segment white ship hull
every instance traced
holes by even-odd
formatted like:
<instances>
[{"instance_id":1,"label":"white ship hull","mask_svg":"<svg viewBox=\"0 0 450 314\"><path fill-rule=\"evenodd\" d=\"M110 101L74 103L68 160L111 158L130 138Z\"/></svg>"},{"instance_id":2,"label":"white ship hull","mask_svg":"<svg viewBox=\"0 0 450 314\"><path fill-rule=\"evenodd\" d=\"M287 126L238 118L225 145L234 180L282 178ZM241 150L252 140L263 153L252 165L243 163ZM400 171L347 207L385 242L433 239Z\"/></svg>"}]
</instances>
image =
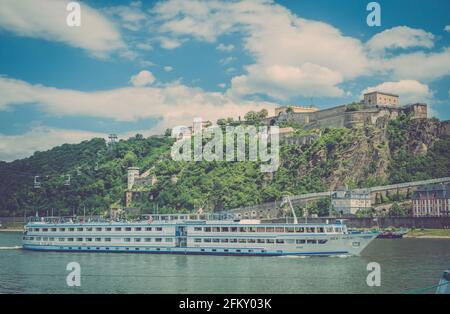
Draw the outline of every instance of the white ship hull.
<instances>
[{"instance_id":1,"label":"white ship hull","mask_svg":"<svg viewBox=\"0 0 450 314\"><path fill-rule=\"evenodd\" d=\"M256 223L216 221L183 222L150 223L95 223L73 224L30 223L26 227L23 238L23 248L28 250L49 251L84 252L156 253L175 254L249 255L270 256L280 256L284 255L299 256L358 255L376 237L378 233L366 233L354 234L348 233L345 225L311 224L266 224Z\"/></svg>"}]
</instances>

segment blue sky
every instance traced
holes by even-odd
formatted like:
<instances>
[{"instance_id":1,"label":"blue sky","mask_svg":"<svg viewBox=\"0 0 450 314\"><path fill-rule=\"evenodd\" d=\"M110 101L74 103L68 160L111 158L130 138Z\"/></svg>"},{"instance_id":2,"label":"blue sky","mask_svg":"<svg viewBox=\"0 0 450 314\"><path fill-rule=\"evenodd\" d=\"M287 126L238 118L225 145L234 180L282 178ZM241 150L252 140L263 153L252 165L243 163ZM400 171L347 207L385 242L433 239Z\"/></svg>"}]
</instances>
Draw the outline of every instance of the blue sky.
<instances>
[{"instance_id":1,"label":"blue sky","mask_svg":"<svg viewBox=\"0 0 450 314\"><path fill-rule=\"evenodd\" d=\"M427 102L433 115L443 120L450 119L450 2L414 0L378 1L381 6L381 27L369 27L366 22L368 1L301 0L291 1L248 0L238 1L130 1L94 0L81 2L81 27L68 27L66 21L68 0L4 0L0 12L0 160L11 160L28 156L34 152L67 142L72 143L96 136L105 137L109 133L117 133L123 138L139 133L146 135L161 133L165 128L189 123L195 117L214 120L225 116L238 117L248 111L288 104L313 105L323 108L359 100L364 91L376 89L399 94L402 103Z\"/></svg>"}]
</instances>

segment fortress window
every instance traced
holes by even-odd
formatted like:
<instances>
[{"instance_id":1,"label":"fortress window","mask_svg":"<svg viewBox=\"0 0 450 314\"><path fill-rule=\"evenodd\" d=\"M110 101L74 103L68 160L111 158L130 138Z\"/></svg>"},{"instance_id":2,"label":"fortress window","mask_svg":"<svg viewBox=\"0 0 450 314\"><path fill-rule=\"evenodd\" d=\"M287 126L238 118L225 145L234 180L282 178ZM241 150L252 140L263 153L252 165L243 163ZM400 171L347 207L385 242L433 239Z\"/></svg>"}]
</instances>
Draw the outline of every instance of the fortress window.
<instances>
[{"instance_id":1,"label":"fortress window","mask_svg":"<svg viewBox=\"0 0 450 314\"><path fill-rule=\"evenodd\" d=\"M68 238L67 241L69 242L73 242L74 240L74 238Z\"/></svg>"},{"instance_id":2,"label":"fortress window","mask_svg":"<svg viewBox=\"0 0 450 314\"><path fill-rule=\"evenodd\" d=\"M131 231L131 227L127 227L126 226L125 231Z\"/></svg>"},{"instance_id":3,"label":"fortress window","mask_svg":"<svg viewBox=\"0 0 450 314\"><path fill-rule=\"evenodd\" d=\"M335 232L340 233L342 231L340 227L336 227L335 230Z\"/></svg>"},{"instance_id":4,"label":"fortress window","mask_svg":"<svg viewBox=\"0 0 450 314\"><path fill-rule=\"evenodd\" d=\"M274 240L272 239L267 239L266 242L268 244L274 244Z\"/></svg>"},{"instance_id":5,"label":"fortress window","mask_svg":"<svg viewBox=\"0 0 450 314\"><path fill-rule=\"evenodd\" d=\"M295 232L294 231L294 227L287 227L286 230L286 232L291 233Z\"/></svg>"},{"instance_id":6,"label":"fortress window","mask_svg":"<svg viewBox=\"0 0 450 314\"><path fill-rule=\"evenodd\" d=\"M162 242L162 238L155 238L155 242Z\"/></svg>"},{"instance_id":7,"label":"fortress window","mask_svg":"<svg viewBox=\"0 0 450 314\"><path fill-rule=\"evenodd\" d=\"M140 231L143 229L141 227L137 227L136 226L135 231Z\"/></svg>"},{"instance_id":8,"label":"fortress window","mask_svg":"<svg viewBox=\"0 0 450 314\"><path fill-rule=\"evenodd\" d=\"M194 227L194 231L199 232L203 231L202 230L202 227Z\"/></svg>"},{"instance_id":9,"label":"fortress window","mask_svg":"<svg viewBox=\"0 0 450 314\"><path fill-rule=\"evenodd\" d=\"M207 238L206 238L202 240L204 241L202 242L207 243L211 243L211 239Z\"/></svg>"},{"instance_id":10,"label":"fortress window","mask_svg":"<svg viewBox=\"0 0 450 314\"><path fill-rule=\"evenodd\" d=\"M248 239L247 242L250 243L256 243L256 240L254 239Z\"/></svg>"},{"instance_id":11,"label":"fortress window","mask_svg":"<svg viewBox=\"0 0 450 314\"><path fill-rule=\"evenodd\" d=\"M239 232L247 232L246 228L247 229L248 228L244 227L239 227Z\"/></svg>"},{"instance_id":12,"label":"fortress window","mask_svg":"<svg viewBox=\"0 0 450 314\"><path fill-rule=\"evenodd\" d=\"M117 227L116 226L115 231L120 231L123 229L121 227Z\"/></svg>"},{"instance_id":13,"label":"fortress window","mask_svg":"<svg viewBox=\"0 0 450 314\"><path fill-rule=\"evenodd\" d=\"M39 232L40 229L38 228L34 228L35 233L36 232Z\"/></svg>"},{"instance_id":14,"label":"fortress window","mask_svg":"<svg viewBox=\"0 0 450 314\"><path fill-rule=\"evenodd\" d=\"M204 230L206 232L211 232L211 227L205 227Z\"/></svg>"},{"instance_id":15,"label":"fortress window","mask_svg":"<svg viewBox=\"0 0 450 314\"><path fill-rule=\"evenodd\" d=\"M124 238L124 242L131 242L131 239L129 238Z\"/></svg>"},{"instance_id":16,"label":"fortress window","mask_svg":"<svg viewBox=\"0 0 450 314\"><path fill-rule=\"evenodd\" d=\"M36 241L41 241L41 237L36 237Z\"/></svg>"},{"instance_id":17,"label":"fortress window","mask_svg":"<svg viewBox=\"0 0 450 314\"><path fill-rule=\"evenodd\" d=\"M333 232L333 228L331 227L326 227L326 232L328 233L332 233Z\"/></svg>"},{"instance_id":18,"label":"fortress window","mask_svg":"<svg viewBox=\"0 0 450 314\"><path fill-rule=\"evenodd\" d=\"M265 243L265 239L257 239L257 243Z\"/></svg>"},{"instance_id":19,"label":"fortress window","mask_svg":"<svg viewBox=\"0 0 450 314\"><path fill-rule=\"evenodd\" d=\"M324 231L324 227L318 227L317 230L318 233L323 233Z\"/></svg>"},{"instance_id":20,"label":"fortress window","mask_svg":"<svg viewBox=\"0 0 450 314\"><path fill-rule=\"evenodd\" d=\"M302 239L299 240L298 238L296 241L296 244L305 244L306 240Z\"/></svg>"},{"instance_id":21,"label":"fortress window","mask_svg":"<svg viewBox=\"0 0 450 314\"><path fill-rule=\"evenodd\" d=\"M65 232L65 228L59 228L60 233L61 232Z\"/></svg>"},{"instance_id":22,"label":"fortress window","mask_svg":"<svg viewBox=\"0 0 450 314\"><path fill-rule=\"evenodd\" d=\"M88 242L92 242L92 238L86 238L87 243Z\"/></svg>"},{"instance_id":23,"label":"fortress window","mask_svg":"<svg viewBox=\"0 0 450 314\"><path fill-rule=\"evenodd\" d=\"M77 231L83 231L83 228L79 227L81 228L77 228Z\"/></svg>"},{"instance_id":24,"label":"fortress window","mask_svg":"<svg viewBox=\"0 0 450 314\"><path fill-rule=\"evenodd\" d=\"M257 227L257 230L255 231L260 232L265 232L265 228L263 227Z\"/></svg>"},{"instance_id":25,"label":"fortress window","mask_svg":"<svg viewBox=\"0 0 450 314\"><path fill-rule=\"evenodd\" d=\"M58 238L59 243L60 242L64 242L65 240L65 238Z\"/></svg>"},{"instance_id":26,"label":"fortress window","mask_svg":"<svg viewBox=\"0 0 450 314\"><path fill-rule=\"evenodd\" d=\"M238 243L246 243L247 242L246 239L238 239Z\"/></svg>"},{"instance_id":27,"label":"fortress window","mask_svg":"<svg viewBox=\"0 0 450 314\"><path fill-rule=\"evenodd\" d=\"M321 239L317 241L319 242L317 243L322 244L324 244L328 241L325 239Z\"/></svg>"},{"instance_id":28,"label":"fortress window","mask_svg":"<svg viewBox=\"0 0 450 314\"><path fill-rule=\"evenodd\" d=\"M237 232L238 228L237 230L237 227L230 227L230 232Z\"/></svg>"},{"instance_id":29,"label":"fortress window","mask_svg":"<svg viewBox=\"0 0 450 314\"><path fill-rule=\"evenodd\" d=\"M231 239L228 241L231 243L237 243L237 239L233 239L235 238Z\"/></svg>"},{"instance_id":30,"label":"fortress window","mask_svg":"<svg viewBox=\"0 0 450 314\"><path fill-rule=\"evenodd\" d=\"M134 242L141 242L141 238L134 238Z\"/></svg>"},{"instance_id":31,"label":"fortress window","mask_svg":"<svg viewBox=\"0 0 450 314\"><path fill-rule=\"evenodd\" d=\"M284 232L284 227L275 227L275 232L282 233Z\"/></svg>"},{"instance_id":32,"label":"fortress window","mask_svg":"<svg viewBox=\"0 0 450 314\"><path fill-rule=\"evenodd\" d=\"M48 241L48 237L43 237L42 241L43 240L44 241Z\"/></svg>"},{"instance_id":33,"label":"fortress window","mask_svg":"<svg viewBox=\"0 0 450 314\"><path fill-rule=\"evenodd\" d=\"M164 229L161 227L156 227L156 231L161 231Z\"/></svg>"},{"instance_id":34,"label":"fortress window","mask_svg":"<svg viewBox=\"0 0 450 314\"><path fill-rule=\"evenodd\" d=\"M105 238L105 242L111 242L111 238Z\"/></svg>"},{"instance_id":35,"label":"fortress window","mask_svg":"<svg viewBox=\"0 0 450 314\"><path fill-rule=\"evenodd\" d=\"M48 228L44 228L43 227L42 232L47 232L48 230Z\"/></svg>"},{"instance_id":36,"label":"fortress window","mask_svg":"<svg viewBox=\"0 0 450 314\"><path fill-rule=\"evenodd\" d=\"M266 232L274 232L274 227L267 227L266 230Z\"/></svg>"},{"instance_id":37,"label":"fortress window","mask_svg":"<svg viewBox=\"0 0 450 314\"><path fill-rule=\"evenodd\" d=\"M112 228L108 227L107 226L106 231L112 231Z\"/></svg>"},{"instance_id":38,"label":"fortress window","mask_svg":"<svg viewBox=\"0 0 450 314\"><path fill-rule=\"evenodd\" d=\"M92 227L88 227L87 229L86 227L86 231L92 231L93 230Z\"/></svg>"},{"instance_id":39,"label":"fortress window","mask_svg":"<svg viewBox=\"0 0 450 314\"><path fill-rule=\"evenodd\" d=\"M276 242L278 244L284 244L285 241L282 239L277 239Z\"/></svg>"},{"instance_id":40,"label":"fortress window","mask_svg":"<svg viewBox=\"0 0 450 314\"><path fill-rule=\"evenodd\" d=\"M220 241L220 239L216 238L212 239L212 242L215 243L219 243Z\"/></svg>"},{"instance_id":41,"label":"fortress window","mask_svg":"<svg viewBox=\"0 0 450 314\"><path fill-rule=\"evenodd\" d=\"M227 227L222 227L221 230L223 232L229 232L229 228Z\"/></svg>"},{"instance_id":42,"label":"fortress window","mask_svg":"<svg viewBox=\"0 0 450 314\"><path fill-rule=\"evenodd\" d=\"M50 241L54 241L54 237L50 237L49 240Z\"/></svg>"},{"instance_id":43,"label":"fortress window","mask_svg":"<svg viewBox=\"0 0 450 314\"><path fill-rule=\"evenodd\" d=\"M78 243L79 242L82 242L83 240L83 238L77 238Z\"/></svg>"},{"instance_id":44,"label":"fortress window","mask_svg":"<svg viewBox=\"0 0 450 314\"><path fill-rule=\"evenodd\" d=\"M248 227L248 232L256 232L256 227Z\"/></svg>"},{"instance_id":45,"label":"fortress window","mask_svg":"<svg viewBox=\"0 0 450 314\"><path fill-rule=\"evenodd\" d=\"M101 238L95 238L96 243L97 242L101 242Z\"/></svg>"},{"instance_id":46,"label":"fortress window","mask_svg":"<svg viewBox=\"0 0 450 314\"><path fill-rule=\"evenodd\" d=\"M228 243L228 239L224 238L226 239L221 239L221 242L224 243Z\"/></svg>"},{"instance_id":47,"label":"fortress window","mask_svg":"<svg viewBox=\"0 0 450 314\"><path fill-rule=\"evenodd\" d=\"M73 228L70 228L67 230L72 232L76 230Z\"/></svg>"},{"instance_id":48,"label":"fortress window","mask_svg":"<svg viewBox=\"0 0 450 314\"><path fill-rule=\"evenodd\" d=\"M152 228L150 227L146 227L145 230L148 231L152 231Z\"/></svg>"},{"instance_id":49,"label":"fortress window","mask_svg":"<svg viewBox=\"0 0 450 314\"><path fill-rule=\"evenodd\" d=\"M307 244L317 244L317 240L307 240Z\"/></svg>"},{"instance_id":50,"label":"fortress window","mask_svg":"<svg viewBox=\"0 0 450 314\"><path fill-rule=\"evenodd\" d=\"M165 242L170 242L168 243L173 242L173 239L171 238L165 238Z\"/></svg>"},{"instance_id":51,"label":"fortress window","mask_svg":"<svg viewBox=\"0 0 450 314\"><path fill-rule=\"evenodd\" d=\"M220 232L220 227L213 227L212 230L212 232Z\"/></svg>"},{"instance_id":52,"label":"fortress window","mask_svg":"<svg viewBox=\"0 0 450 314\"><path fill-rule=\"evenodd\" d=\"M315 227L306 227L306 232L309 233L315 233Z\"/></svg>"},{"instance_id":53,"label":"fortress window","mask_svg":"<svg viewBox=\"0 0 450 314\"><path fill-rule=\"evenodd\" d=\"M287 244L291 244L295 243L295 240L294 239L288 239L285 241Z\"/></svg>"},{"instance_id":54,"label":"fortress window","mask_svg":"<svg viewBox=\"0 0 450 314\"><path fill-rule=\"evenodd\" d=\"M102 231L102 228L100 227L96 227L96 231Z\"/></svg>"},{"instance_id":55,"label":"fortress window","mask_svg":"<svg viewBox=\"0 0 450 314\"><path fill-rule=\"evenodd\" d=\"M305 231L304 227L295 227L295 231L298 233L304 233Z\"/></svg>"},{"instance_id":56,"label":"fortress window","mask_svg":"<svg viewBox=\"0 0 450 314\"><path fill-rule=\"evenodd\" d=\"M201 241L201 239L199 238L195 238L194 241L194 243L200 243Z\"/></svg>"},{"instance_id":57,"label":"fortress window","mask_svg":"<svg viewBox=\"0 0 450 314\"><path fill-rule=\"evenodd\" d=\"M51 228L52 233L53 232L56 232L57 230L57 228Z\"/></svg>"},{"instance_id":58,"label":"fortress window","mask_svg":"<svg viewBox=\"0 0 450 314\"><path fill-rule=\"evenodd\" d=\"M29 240L34 240L34 237L29 237Z\"/></svg>"}]
</instances>

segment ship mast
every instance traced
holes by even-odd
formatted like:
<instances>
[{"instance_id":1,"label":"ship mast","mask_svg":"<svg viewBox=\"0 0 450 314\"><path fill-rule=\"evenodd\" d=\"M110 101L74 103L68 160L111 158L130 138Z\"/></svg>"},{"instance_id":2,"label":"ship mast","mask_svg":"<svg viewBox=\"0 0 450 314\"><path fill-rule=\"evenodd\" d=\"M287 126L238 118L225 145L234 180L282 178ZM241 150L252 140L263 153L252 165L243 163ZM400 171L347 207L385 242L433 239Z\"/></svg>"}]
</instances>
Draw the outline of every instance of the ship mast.
<instances>
[{"instance_id":1,"label":"ship mast","mask_svg":"<svg viewBox=\"0 0 450 314\"><path fill-rule=\"evenodd\" d=\"M288 204L290 208L294 218L294 224L298 224L298 220L294 209L291 202L290 197L287 195L283 197L283 201L281 205L282 206L286 203Z\"/></svg>"}]
</instances>

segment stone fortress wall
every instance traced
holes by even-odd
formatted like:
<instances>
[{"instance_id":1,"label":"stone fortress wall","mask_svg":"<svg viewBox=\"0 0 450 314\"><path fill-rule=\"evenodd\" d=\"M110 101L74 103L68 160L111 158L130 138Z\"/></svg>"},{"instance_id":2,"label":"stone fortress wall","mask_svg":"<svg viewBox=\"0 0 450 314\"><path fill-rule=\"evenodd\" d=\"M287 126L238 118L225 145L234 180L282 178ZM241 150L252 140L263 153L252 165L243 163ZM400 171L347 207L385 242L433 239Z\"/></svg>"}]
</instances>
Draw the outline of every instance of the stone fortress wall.
<instances>
[{"instance_id":1,"label":"stone fortress wall","mask_svg":"<svg viewBox=\"0 0 450 314\"><path fill-rule=\"evenodd\" d=\"M374 92L365 95L365 100L358 103L338 106L321 110L311 107L298 107L294 106L290 107L285 106L280 109L276 110L276 115L272 117L268 117L265 122L269 125L274 125L289 121L304 125L306 129L323 128L327 127L338 128L347 128L362 127L366 125L373 125L377 126L382 121L394 119L401 113L406 113L411 114L411 118L416 119L423 119L427 118L427 105L423 103L418 103L401 106L399 104L398 96L390 94L385 94L378 92ZM375 102L379 99L380 103Z\"/></svg>"}]
</instances>

